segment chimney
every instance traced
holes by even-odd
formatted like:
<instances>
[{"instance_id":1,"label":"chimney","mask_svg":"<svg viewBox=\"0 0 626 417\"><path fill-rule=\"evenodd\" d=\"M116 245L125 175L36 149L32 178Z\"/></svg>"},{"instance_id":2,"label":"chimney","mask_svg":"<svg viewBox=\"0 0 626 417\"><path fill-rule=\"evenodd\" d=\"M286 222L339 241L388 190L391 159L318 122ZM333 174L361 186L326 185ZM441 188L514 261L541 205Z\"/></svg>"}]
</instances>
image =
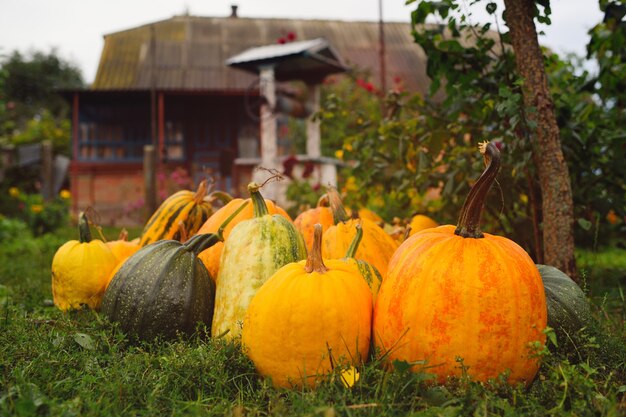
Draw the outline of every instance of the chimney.
<instances>
[{"instance_id":1,"label":"chimney","mask_svg":"<svg viewBox=\"0 0 626 417\"><path fill-rule=\"evenodd\" d=\"M231 13L230 17L232 18L236 18L238 17L237 14L238 5L231 5Z\"/></svg>"}]
</instances>

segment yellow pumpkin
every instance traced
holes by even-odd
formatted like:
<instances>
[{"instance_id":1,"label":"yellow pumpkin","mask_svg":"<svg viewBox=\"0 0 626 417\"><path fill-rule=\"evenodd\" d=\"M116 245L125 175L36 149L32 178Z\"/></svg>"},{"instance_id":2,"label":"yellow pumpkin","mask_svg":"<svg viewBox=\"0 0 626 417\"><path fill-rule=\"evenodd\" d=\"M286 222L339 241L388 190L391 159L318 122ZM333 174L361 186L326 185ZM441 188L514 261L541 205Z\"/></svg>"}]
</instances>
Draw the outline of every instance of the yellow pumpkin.
<instances>
[{"instance_id":1,"label":"yellow pumpkin","mask_svg":"<svg viewBox=\"0 0 626 417\"><path fill-rule=\"evenodd\" d=\"M357 232L357 224L363 228L363 237L354 257L365 261L375 266L384 279L386 275L389 260L400 244L375 223L367 219L348 219L340 197L336 189L331 188L328 193L336 224L328 228L323 237L322 250L324 258L335 259L342 258L346 253Z\"/></svg>"},{"instance_id":2,"label":"yellow pumpkin","mask_svg":"<svg viewBox=\"0 0 626 417\"><path fill-rule=\"evenodd\" d=\"M54 303L61 310L79 309L84 305L96 310L99 308L110 274L117 264L117 259L109 247L99 239L92 239L86 215L82 212L79 216L79 240L71 240L62 245L54 255L51 268L52 274L52 291Z\"/></svg>"},{"instance_id":3,"label":"yellow pumpkin","mask_svg":"<svg viewBox=\"0 0 626 417\"><path fill-rule=\"evenodd\" d=\"M409 227L411 227L410 236L422 230L439 226L439 224L435 221L429 217L422 214L417 214L412 217Z\"/></svg>"},{"instance_id":4,"label":"yellow pumpkin","mask_svg":"<svg viewBox=\"0 0 626 417\"><path fill-rule=\"evenodd\" d=\"M315 243L306 261L287 264L276 272L259 290L251 301L243 323L242 342L245 352L254 363L259 373L272 379L272 383L278 387L314 387L325 379L334 366L355 367L367 360L371 333L372 294L362 277L354 271L346 271L344 260L322 260L320 244L322 229L319 224L315 230Z\"/></svg>"}]
</instances>

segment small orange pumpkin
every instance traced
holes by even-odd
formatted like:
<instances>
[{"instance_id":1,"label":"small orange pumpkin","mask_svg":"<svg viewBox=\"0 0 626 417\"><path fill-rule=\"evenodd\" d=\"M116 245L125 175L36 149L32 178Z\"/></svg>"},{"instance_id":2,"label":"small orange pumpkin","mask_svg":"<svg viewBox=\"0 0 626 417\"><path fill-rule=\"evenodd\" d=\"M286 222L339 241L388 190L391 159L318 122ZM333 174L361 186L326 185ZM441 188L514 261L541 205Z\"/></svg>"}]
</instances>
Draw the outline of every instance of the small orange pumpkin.
<instances>
[{"instance_id":1,"label":"small orange pumpkin","mask_svg":"<svg viewBox=\"0 0 626 417\"><path fill-rule=\"evenodd\" d=\"M119 263L123 262L126 259L131 255L135 253L141 247L139 244L139 238L133 239L132 241L128 241L128 232L126 229L122 229L119 235L117 240L105 242L111 250L116 257Z\"/></svg>"},{"instance_id":2,"label":"small orange pumpkin","mask_svg":"<svg viewBox=\"0 0 626 417\"><path fill-rule=\"evenodd\" d=\"M328 228L334 224L332 211L328 205L328 195L325 194L318 200L317 207L307 210L299 214L294 221L295 228L300 231L304 239L307 248L312 247L314 236L314 226L319 223L322 227L322 231L325 232Z\"/></svg>"},{"instance_id":3,"label":"small orange pumpkin","mask_svg":"<svg viewBox=\"0 0 626 417\"><path fill-rule=\"evenodd\" d=\"M421 214L415 214L412 218L409 225L411 229L409 233L412 235L422 230L439 226L439 224L428 216Z\"/></svg>"},{"instance_id":4,"label":"small orange pumpkin","mask_svg":"<svg viewBox=\"0 0 626 417\"><path fill-rule=\"evenodd\" d=\"M500 167L500 153L494 144L481 144L481 151L488 162L487 168L472 188L463 206L457 227L448 225L422 231L408 238L398 249L390 262L388 273L380 287L375 308L373 329L375 342L390 361L399 360L410 362L427 361L427 372L435 374L442 383L448 376L461 376L462 370L456 358L461 357L469 375L480 382L495 377L508 370L508 382L531 382L539 367L538 359L528 347L533 341L544 343L547 314L545 295L541 277L532 259L521 247L511 240L481 232L479 226L483 203Z\"/></svg>"}]
</instances>

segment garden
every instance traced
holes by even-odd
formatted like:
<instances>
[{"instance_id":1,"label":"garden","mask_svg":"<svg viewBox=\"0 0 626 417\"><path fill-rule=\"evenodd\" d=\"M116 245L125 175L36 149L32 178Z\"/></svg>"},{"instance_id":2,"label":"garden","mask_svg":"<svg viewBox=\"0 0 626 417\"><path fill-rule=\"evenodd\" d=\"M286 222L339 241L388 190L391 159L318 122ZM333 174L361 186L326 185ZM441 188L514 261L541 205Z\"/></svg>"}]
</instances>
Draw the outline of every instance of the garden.
<instances>
[{"instance_id":1,"label":"garden","mask_svg":"<svg viewBox=\"0 0 626 417\"><path fill-rule=\"evenodd\" d=\"M346 76L326 79L320 113L324 154L344 161L336 188L294 177L287 167L268 181L288 181L288 208L263 198L263 184L250 183L247 196L237 199L211 189L209 181L171 193L141 227L123 229L100 224L96 210L86 208L78 216L70 217L72 196L66 187L49 200L41 197L36 171L25 168L5 170L0 190L0 416L134 415L329 416L618 416L626 414L626 165L624 62L625 3L600 0L607 17L591 30L587 56L600 68L595 74L582 68L578 59L541 50L559 144L557 151L541 136L550 132L541 103L529 101L531 75L524 75L515 56L523 47L511 19L509 32L493 37L494 28L461 18L457 1L417 2L412 16L414 41L426 52L432 94L423 97L404 90L399 76L388 91L379 91L367 71L356 68ZM69 126L63 109L53 104L43 117L9 93L23 57L13 55L0 71L1 141L17 144L52 139L56 150L69 155ZM528 2L536 6L530 18L549 23L549 4ZM570 194L550 206L554 188L562 187L562 174ZM562 159L566 172L551 171L544 165ZM496 3L476 3L495 15ZM6 97L15 98L18 112L5 105ZM294 143L302 145L298 126L293 126ZM420 26L435 17L441 25ZM476 42L461 41L469 30Z\"/></svg>"}]
</instances>

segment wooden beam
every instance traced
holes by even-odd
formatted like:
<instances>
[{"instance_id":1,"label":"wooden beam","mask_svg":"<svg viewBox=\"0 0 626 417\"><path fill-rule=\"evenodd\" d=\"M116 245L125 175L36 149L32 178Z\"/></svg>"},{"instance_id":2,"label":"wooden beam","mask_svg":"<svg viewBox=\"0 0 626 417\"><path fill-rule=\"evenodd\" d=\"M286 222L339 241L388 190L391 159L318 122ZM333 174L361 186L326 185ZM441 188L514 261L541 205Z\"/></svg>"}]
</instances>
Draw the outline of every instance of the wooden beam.
<instances>
[{"instance_id":1,"label":"wooden beam","mask_svg":"<svg viewBox=\"0 0 626 417\"><path fill-rule=\"evenodd\" d=\"M156 151L154 145L144 145L144 152L143 168L144 174L144 190L145 194L146 222L157 209L156 188Z\"/></svg>"}]
</instances>

